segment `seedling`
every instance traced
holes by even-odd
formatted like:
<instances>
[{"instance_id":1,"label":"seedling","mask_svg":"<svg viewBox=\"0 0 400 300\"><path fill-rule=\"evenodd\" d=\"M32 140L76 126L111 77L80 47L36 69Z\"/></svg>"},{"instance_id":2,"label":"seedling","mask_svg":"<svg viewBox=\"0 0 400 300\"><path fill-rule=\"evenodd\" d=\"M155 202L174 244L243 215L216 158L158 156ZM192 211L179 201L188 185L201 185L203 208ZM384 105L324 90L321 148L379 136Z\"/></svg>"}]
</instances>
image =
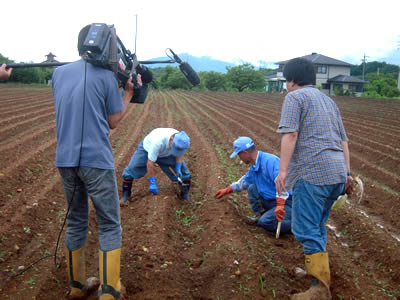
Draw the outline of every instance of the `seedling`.
<instances>
[{"instance_id":1,"label":"seedling","mask_svg":"<svg viewBox=\"0 0 400 300\"><path fill-rule=\"evenodd\" d=\"M36 281L31 279L32 280L30 280L26 282L30 285L35 285L36 283Z\"/></svg>"},{"instance_id":2,"label":"seedling","mask_svg":"<svg viewBox=\"0 0 400 300\"><path fill-rule=\"evenodd\" d=\"M0 260L3 261L5 260L2 258L6 253L6 251L1 251L0 254Z\"/></svg>"},{"instance_id":3,"label":"seedling","mask_svg":"<svg viewBox=\"0 0 400 300\"><path fill-rule=\"evenodd\" d=\"M63 222L64 217L65 215L65 211L58 211L57 214L57 219L59 224L62 224Z\"/></svg>"},{"instance_id":4,"label":"seedling","mask_svg":"<svg viewBox=\"0 0 400 300\"><path fill-rule=\"evenodd\" d=\"M196 229L196 232L201 233L199 232L204 232L204 230L203 225L198 225Z\"/></svg>"},{"instance_id":5,"label":"seedling","mask_svg":"<svg viewBox=\"0 0 400 300\"><path fill-rule=\"evenodd\" d=\"M261 291L265 290L264 289L265 282L262 277L263 276L259 275L260 285L261 287Z\"/></svg>"}]
</instances>

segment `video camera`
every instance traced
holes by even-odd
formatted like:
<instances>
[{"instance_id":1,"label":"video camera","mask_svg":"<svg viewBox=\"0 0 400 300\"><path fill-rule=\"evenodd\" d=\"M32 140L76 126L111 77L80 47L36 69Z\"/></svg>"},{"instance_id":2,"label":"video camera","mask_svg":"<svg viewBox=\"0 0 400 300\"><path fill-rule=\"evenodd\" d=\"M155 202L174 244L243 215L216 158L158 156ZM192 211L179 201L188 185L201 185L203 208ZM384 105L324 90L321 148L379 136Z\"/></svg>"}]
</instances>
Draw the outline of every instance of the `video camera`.
<instances>
[{"instance_id":1,"label":"video camera","mask_svg":"<svg viewBox=\"0 0 400 300\"><path fill-rule=\"evenodd\" d=\"M83 32L85 28L84 42L78 50L85 60L92 64L112 70L117 78L121 83L123 87L132 75L132 81L134 85L134 95L130 101L132 103L144 103L148 93L148 84L153 80L152 72L143 64L178 63L181 71L189 82L194 86L200 84L200 79L198 75L188 63L183 61L169 48L171 55L166 55L171 59L158 61L138 61L135 53L132 54L129 50L127 50L117 35L114 26L101 23L94 23L85 27L80 31ZM45 63L13 64L7 64L7 68L53 67L70 63L68 62L43 62ZM141 74L142 86L137 81L137 75Z\"/></svg>"},{"instance_id":2,"label":"video camera","mask_svg":"<svg viewBox=\"0 0 400 300\"><path fill-rule=\"evenodd\" d=\"M136 55L127 50L119 38L116 34L114 26L109 26L103 23L92 23L89 28L81 49L79 51L84 59L90 63L98 66L112 70L115 73L116 77L121 83L123 87L132 75L132 81L134 85L134 95L130 102L133 103L144 103L148 92L148 85L152 80L152 73L149 69L138 62ZM138 73L141 75L142 85L138 84L137 77Z\"/></svg>"}]
</instances>

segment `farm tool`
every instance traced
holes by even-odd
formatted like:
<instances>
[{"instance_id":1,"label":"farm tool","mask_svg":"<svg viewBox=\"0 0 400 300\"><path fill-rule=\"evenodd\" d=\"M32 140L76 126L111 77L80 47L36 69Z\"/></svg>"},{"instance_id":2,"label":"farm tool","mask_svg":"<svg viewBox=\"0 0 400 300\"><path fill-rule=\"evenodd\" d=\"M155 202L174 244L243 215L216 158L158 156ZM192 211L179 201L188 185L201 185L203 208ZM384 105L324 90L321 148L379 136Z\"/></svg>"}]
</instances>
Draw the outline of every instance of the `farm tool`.
<instances>
[{"instance_id":1,"label":"farm tool","mask_svg":"<svg viewBox=\"0 0 400 300\"><path fill-rule=\"evenodd\" d=\"M279 221L277 226L276 235L276 239L279 239L281 226L281 221Z\"/></svg>"},{"instance_id":2,"label":"farm tool","mask_svg":"<svg viewBox=\"0 0 400 300\"><path fill-rule=\"evenodd\" d=\"M284 208L286 200L289 198L289 193L285 191L284 191L280 193L282 194L276 194L276 204L275 213L276 217L278 220L278 224L276 232L276 239L279 239L280 231L281 227L281 223L284 218L285 211Z\"/></svg>"},{"instance_id":3,"label":"farm tool","mask_svg":"<svg viewBox=\"0 0 400 300\"><path fill-rule=\"evenodd\" d=\"M179 197L184 200L189 200L189 196L190 184L191 186L190 180L187 180L183 181L179 176L178 177L174 169L170 166L169 167L169 168L173 175L176 176L177 179L179 183L180 188L180 192Z\"/></svg>"},{"instance_id":4,"label":"farm tool","mask_svg":"<svg viewBox=\"0 0 400 300\"><path fill-rule=\"evenodd\" d=\"M177 177L177 179L182 186L188 186L189 184L183 182L183 180L178 176L177 175L174 169L170 166L169 168L170 170L173 174L173 175Z\"/></svg>"},{"instance_id":5,"label":"farm tool","mask_svg":"<svg viewBox=\"0 0 400 300\"><path fill-rule=\"evenodd\" d=\"M226 201L234 208L234 210L240 219L245 223L249 225L257 225L258 219L257 217L250 217L246 216L241 213L240 209L237 204L235 204L231 199L230 201L231 195L228 199L230 200Z\"/></svg>"},{"instance_id":6,"label":"farm tool","mask_svg":"<svg viewBox=\"0 0 400 300\"><path fill-rule=\"evenodd\" d=\"M138 61L136 54L136 50L132 53L124 47L123 43L116 34L114 26L109 26L103 23L94 23L81 30L83 41L79 48L80 56L87 62L93 65L113 71L115 77L123 87L131 77L134 84L134 95L130 101L132 103L144 103L148 90L148 85L152 80L152 72L144 65L148 64L167 63L167 64L178 63L181 71L189 82L193 85L200 84L200 79L198 75L188 63L184 62L168 47L165 54L171 59L158 61ZM0 270L0 274L13 278L22 274L36 264L44 259L54 257L54 263L58 269L61 264L58 260L57 253L61 234L66 223L66 218L70 209L70 203L68 203L67 211L57 239L54 254L45 256L39 259L17 274L10 275ZM28 68L37 67L44 68L60 66L70 63L66 62L48 61L43 63L17 64L7 64L5 68ZM111 272L117 277L111 278L107 270L109 265L102 265L100 272L105 274L102 279L108 278L108 286L112 286L114 289L119 290L119 272ZM120 259L120 249L116 249L108 253L109 262L112 262L110 268L116 266ZM188 194L191 181L182 183L181 188L181 197L188 200ZM138 75L141 75L142 85L138 81ZM71 264L72 259L69 266L73 268L75 264ZM110 292L102 290L105 295ZM101 258L107 253L101 253Z\"/></svg>"}]
</instances>

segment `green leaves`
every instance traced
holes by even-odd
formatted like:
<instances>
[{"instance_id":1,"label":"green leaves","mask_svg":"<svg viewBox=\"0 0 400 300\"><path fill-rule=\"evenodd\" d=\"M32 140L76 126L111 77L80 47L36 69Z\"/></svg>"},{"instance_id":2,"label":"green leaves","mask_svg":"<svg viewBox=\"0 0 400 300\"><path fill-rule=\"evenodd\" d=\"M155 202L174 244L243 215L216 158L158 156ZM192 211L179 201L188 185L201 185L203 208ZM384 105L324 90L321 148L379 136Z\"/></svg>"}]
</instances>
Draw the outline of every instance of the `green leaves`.
<instances>
[{"instance_id":1,"label":"green leaves","mask_svg":"<svg viewBox=\"0 0 400 300\"><path fill-rule=\"evenodd\" d=\"M247 63L234 67L228 67L227 80L231 82L232 88L236 89L240 92L247 90L259 91L265 89L266 82L262 72L255 70L253 65Z\"/></svg>"}]
</instances>

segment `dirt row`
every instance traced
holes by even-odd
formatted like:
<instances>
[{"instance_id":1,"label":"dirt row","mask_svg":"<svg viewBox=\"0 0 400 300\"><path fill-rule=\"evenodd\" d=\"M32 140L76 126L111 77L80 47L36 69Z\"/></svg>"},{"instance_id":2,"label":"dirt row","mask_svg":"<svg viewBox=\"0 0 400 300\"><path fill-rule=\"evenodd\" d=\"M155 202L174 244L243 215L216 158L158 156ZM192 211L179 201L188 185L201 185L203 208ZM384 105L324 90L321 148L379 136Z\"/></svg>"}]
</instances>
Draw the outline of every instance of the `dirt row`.
<instances>
[{"instance_id":1,"label":"dirt row","mask_svg":"<svg viewBox=\"0 0 400 300\"><path fill-rule=\"evenodd\" d=\"M275 241L273 234L243 223L241 216L251 214L246 195L242 193L220 200L214 198L215 191L226 186L246 172L247 166L228 158L232 150L232 142L239 135L250 135L262 151L279 154L279 136L275 133L283 97L258 93L248 94L170 91L151 91L145 105L130 105L128 114L117 129L110 134L114 155L118 185L121 186L121 175L137 146L150 130L157 127L170 127L186 131L191 138L191 146L185 159L193 175L190 202L183 202L176 197L178 187L158 170L159 196L149 195L147 178L134 181L132 199L121 211L123 231L123 247L121 276L128 293L128 299L287 299L290 294L301 290L310 283L308 279L295 277L294 267L304 267L301 247L290 234ZM332 281L332 294L335 299L393 299L400 296L399 227L397 215L400 191L396 182L399 172L395 165L400 160L398 152L385 150L393 147L390 135L400 131L398 120L392 112L400 109L400 103L391 104L386 115L381 101L377 101L377 115L367 109L360 99L344 97L337 100L351 142L353 169L362 177L367 177L364 202L360 204L351 202L342 210L332 212L329 224L328 248L331 261ZM0 132L0 213L1 217L0 238L0 271L15 274L21 266L27 267L30 262L53 253L66 209L62 188L57 171L54 167L55 139L54 113L44 109L52 107L51 89L15 87L1 86L0 99L2 120L8 118L9 122L2 124L8 129ZM16 278L4 277L0 284L2 299L43 299L64 298L69 290L64 263L56 270L53 258L47 258ZM86 245L89 276L97 275L97 233L95 211L91 208L90 232ZM359 127L351 125L359 120L366 120L361 125L377 135L371 140L358 132ZM64 261L62 232L58 254L60 261ZM40 120L34 110L43 110ZM370 108L375 102L368 100Z\"/></svg>"}]
</instances>

